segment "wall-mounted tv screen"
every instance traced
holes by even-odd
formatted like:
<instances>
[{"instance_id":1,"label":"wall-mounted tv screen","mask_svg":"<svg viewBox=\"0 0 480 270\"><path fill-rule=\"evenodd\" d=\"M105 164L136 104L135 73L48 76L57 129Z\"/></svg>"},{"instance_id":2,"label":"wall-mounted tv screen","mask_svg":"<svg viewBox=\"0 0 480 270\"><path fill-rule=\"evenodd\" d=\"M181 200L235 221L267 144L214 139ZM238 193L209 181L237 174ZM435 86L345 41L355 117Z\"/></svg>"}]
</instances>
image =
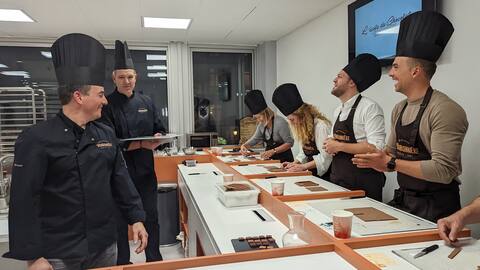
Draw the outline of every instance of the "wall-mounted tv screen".
<instances>
[{"instance_id":1,"label":"wall-mounted tv screen","mask_svg":"<svg viewBox=\"0 0 480 270\"><path fill-rule=\"evenodd\" d=\"M436 0L357 0L348 6L349 57L349 61L361 53L370 53L376 56L380 61L383 66L391 65L396 52L396 45L400 22L405 17L412 13L422 10L436 10Z\"/></svg>"}]
</instances>

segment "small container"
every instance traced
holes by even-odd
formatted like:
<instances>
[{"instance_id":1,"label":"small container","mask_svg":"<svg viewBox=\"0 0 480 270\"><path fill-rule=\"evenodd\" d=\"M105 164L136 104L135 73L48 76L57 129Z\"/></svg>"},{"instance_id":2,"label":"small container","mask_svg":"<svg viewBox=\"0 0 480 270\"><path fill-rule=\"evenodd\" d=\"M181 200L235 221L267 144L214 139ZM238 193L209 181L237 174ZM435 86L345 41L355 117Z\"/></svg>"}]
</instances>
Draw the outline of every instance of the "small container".
<instances>
[{"instance_id":1,"label":"small container","mask_svg":"<svg viewBox=\"0 0 480 270\"><path fill-rule=\"evenodd\" d=\"M336 210L332 211L332 217L334 233L334 236L338 238L347 239L351 237L352 223L353 213L348 211L342 210Z\"/></svg>"},{"instance_id":2,"label":"small container","mask_svg":"<svg viewBox=\"0 0 480 270\"><path fill-rule=\"evenodd\" d=\"M178 153L178 149L175 147L167 147L166 149L165 147L165 152L166 152L168 156L176 155Z\"/></svg>"},{"instance_id":3,"label":"small container","mask_svg":"<svg viewBox=\"0 0 480 270\"><path fill-rule=\"evenodd\" d=\"M216 183L217 192L217 196L220 201L227 207L249 206L258 205L258 196L260 192L257 188L250 183L246 181L233 181L235 182L221 183ZM233 191L226 191L224 187L232 184L241 184L246 185L250 188L249 190Z\"/></svg>"},{"instance_id":4,"label":"small container","mask_svg":"<svg viewBox=\"0 0 480 270\"><path fill-rule=\"evenodd\" d=\"M275 196L283 196L284 194L284 190L285 182L281 180L272 180L271 183L272 195Z\"/></svg>"},{"instance_id":5,"label":"small container","mask_svg":"<svg viewBox=\"0 0 480 270\"><path fill-rule=\"evenodd\" d=\"M186 147L182 149L185 155L194 155L196 153L196 149L193 147Z\"/></svg>"},{"instance_id":6,"label":"small container","mask_svg":"<svg viewBox=\"0 0 480 270\"><path fill-rule=\"evenodd\" d=\"M215 146L211 147L211 149L212 153L218 156L221 156L223 152L223 147L219 146Z\"/></svg>"},{"instance_id":7,"label":"small container","mask_svg":"<svg viewBox=\"0 0 480 270\"><path fill-rule=\"evenodd\" d=\"M232 174L224 174L223 177L224 182L233 182L234 180L234 175Z\"/></svg>"},{"instance_id":8,"label":"small container","mask_svg":"<svg viewBox=\"0 0 480 270\"><path fill-rule=\"evenodd\" d=\"M183 163L185 166L190 167L195 167L196 165L196 160L184 160Z\"/></svg>"}]
</instances>

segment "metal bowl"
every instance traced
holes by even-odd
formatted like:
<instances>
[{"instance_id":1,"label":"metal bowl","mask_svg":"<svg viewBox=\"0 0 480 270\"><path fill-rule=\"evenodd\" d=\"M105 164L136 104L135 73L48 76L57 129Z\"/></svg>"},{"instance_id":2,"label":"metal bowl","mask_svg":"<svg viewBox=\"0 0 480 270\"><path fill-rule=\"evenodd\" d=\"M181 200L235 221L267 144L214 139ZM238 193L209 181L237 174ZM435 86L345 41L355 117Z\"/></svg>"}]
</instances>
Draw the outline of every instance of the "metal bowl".
<instances>
[{"instance_id":1,"label":"metal bowl","mask_svg":"<svg viewBox=\"0 0 480 270\"><path fill-rule=\"evenodd\" d=\"M185 154L188 155L192 155L196 153L196 149L193 147L186 147L182 149Z\"/></svg>"}]
</instances>

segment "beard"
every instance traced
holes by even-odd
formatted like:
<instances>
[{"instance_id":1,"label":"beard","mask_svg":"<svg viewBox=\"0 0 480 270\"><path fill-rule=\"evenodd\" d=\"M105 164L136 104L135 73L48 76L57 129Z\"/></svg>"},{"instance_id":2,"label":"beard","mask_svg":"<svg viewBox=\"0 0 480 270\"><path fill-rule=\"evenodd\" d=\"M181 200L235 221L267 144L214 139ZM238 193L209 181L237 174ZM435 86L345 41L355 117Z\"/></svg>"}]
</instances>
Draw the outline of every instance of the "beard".
<instances>
[{"instance_id":1,"label":"beard","mask_svg":"<svg viewBox=\"0 0 480 270\"><path fill-rule=\"evenodd\" d=\"M345 92L345 91L342 87L338 86L336 87L334 87L331 92L332 94L333 95L338 98L338 97L342 96Z\"/></svg>"}]
</instances>

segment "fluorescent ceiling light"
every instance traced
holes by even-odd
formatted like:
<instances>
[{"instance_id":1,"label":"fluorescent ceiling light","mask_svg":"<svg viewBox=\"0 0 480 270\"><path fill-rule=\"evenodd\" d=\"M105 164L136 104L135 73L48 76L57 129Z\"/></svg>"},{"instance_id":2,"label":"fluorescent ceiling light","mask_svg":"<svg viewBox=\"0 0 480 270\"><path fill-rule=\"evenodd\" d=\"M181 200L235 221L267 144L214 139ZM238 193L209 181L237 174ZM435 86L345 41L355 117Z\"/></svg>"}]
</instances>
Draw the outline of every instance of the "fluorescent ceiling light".
<instances>
[{"instance_id":1,"label":"fluorescent ceiling light","mask_svg":"<svg viewBox=\"0 0 480 270\"><path fill-rule=\"evenodd\" d=\"M0 63L0 68L7 68L9 67L5 65Z\"/></svg>"},{"instance_id":2,"label":"fluorescent ceiling light","mask_svg":"<svg viewBox=\"0 0 480 270\"><path fill-rule=\"evenodd\" d=\"M41 51L41 55L45 57L50 59L51 57L52 59L52 56L51 52L47 51Z\"/></svg>"},{"instance_id":3,"label":"fluorescent ceiling light","mask_svg":"<svg viewBox=\"0 0 480 270\"><path fill-rule=\"evenodd\" d=\"M0 9L0 21L20 22L34 22L34 20L21 10L13 9Z\"/></svg>"},{"instance_id":4,"label":"fluorescent ceiling light","mask_svg":"<svg viewBox=\"0 0 480 270\"><path fill-rule=\"evenodd\" d=\"M147 65L147 70L167 70L167 66L165 65L149 65L148 67Z\"/></svg>"},{"instance_id":5,"label":"fluorescent ceiling light","mask_svg":"<svg viewBox=\"0 0 480 270\"><path fill-rule=\"evenodd\" d=\"M143 27L148 28L156 28L177 29L188 29L189 25L190 25L191 19L166 18L144 17L143 18Z\"/></svg>"},{"instance_id":6,"label":"fluorescent ceiling light","mask_svg":"<svg viewBox=\"0 0 480 270\"><path fill-rule=\"evenodd\" d=\"M167 75L167 73L163 72L156 72L154 73L147 73L147 77L153 78L158 77L166 77Z\"/></svg>"},{"instance_id":7,"label":"fluorescent ceiling light","mask_svg":"<svg viewBox=\"0 0 480 270\"><path fill-rule=\"evenodd\" d=\"M28 72L24 71L4 71L0 72L0 73L7 76L23 76L25 78L30 78L30 74Z\"/></svg>"},{"instance_id":8,"label":"fluorescent ceiling light","mask_svg":"<svg viewBox=\"0 0 480 270\"><path fill-rule=\"evenodd\" d=\"M146 55L146 60L150 61L161 60L165 61L167 60L166 55L149 54Z\"/></svg>"},{"instance_id":9,"label":"fluorescent ceiling light","mask_svg":"<svg viewBox=\"0 0 480 270\"><path fill-rule=\"evenodd\" d=\"M400 26L399 25L385 29L381 31L376 32L376 35L394 34L398 34L399 32L399 28Z\"/></svg>"}]
</instances>

